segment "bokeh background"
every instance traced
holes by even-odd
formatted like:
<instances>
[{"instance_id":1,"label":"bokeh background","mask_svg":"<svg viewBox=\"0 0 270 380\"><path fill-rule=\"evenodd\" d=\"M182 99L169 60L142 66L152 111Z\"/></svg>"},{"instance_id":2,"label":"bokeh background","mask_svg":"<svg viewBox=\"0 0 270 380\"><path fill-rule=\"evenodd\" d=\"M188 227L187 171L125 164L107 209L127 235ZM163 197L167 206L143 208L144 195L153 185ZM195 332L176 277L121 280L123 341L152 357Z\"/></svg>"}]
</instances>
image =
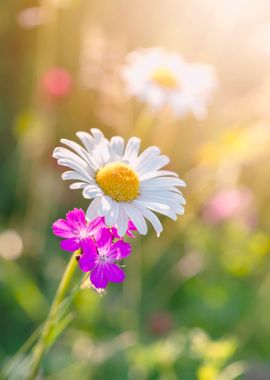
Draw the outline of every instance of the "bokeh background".
<instances>
[{"instance_id":1,"label":"bokeh background","mask_svg":"<svg viewBox=\"0 0 270 380\"><path fill-rule=\"evenodd\" d=\"M269 189L270 177L270 3L266 0L153 0L132 2L127 0L55 0L31 1L1 0L0 5L0 252L0 346L1 378L15 380L24 378L31 345L28 339L46 317L50 303L69 257L68 253L60 251L58 239L51 234L51 223L75 207L86 209L87 203L78 191L71 191L60 179L61 170L50 155L62 136L73 140L76 130L88 131L92 127L100 128L107 136L120 135L127 138L135 134L143 138L143 146L158 145L171 159L170 169L177 171L188 184L184 192L187 201L186 214L175 222L163 219L165 230L158 240L151 229L147 237L133 240L134 253L126 262L127 281L122 285L111 284L105 296L101 297L90 288L76 292L57 333L59 337L43 362L42 379L51 380L71 379L160 380L269 380L270 376L270 235ZM215 67L219 84L209 108L208 116L203 122L191 117L179 120L166 111L153 114L141 103L127 96L119 72L127 53L137 48L160 46L180 53L187 61L208 63ZM79 270L74 283L81 281Z\"/></svg>"}]
</instances>

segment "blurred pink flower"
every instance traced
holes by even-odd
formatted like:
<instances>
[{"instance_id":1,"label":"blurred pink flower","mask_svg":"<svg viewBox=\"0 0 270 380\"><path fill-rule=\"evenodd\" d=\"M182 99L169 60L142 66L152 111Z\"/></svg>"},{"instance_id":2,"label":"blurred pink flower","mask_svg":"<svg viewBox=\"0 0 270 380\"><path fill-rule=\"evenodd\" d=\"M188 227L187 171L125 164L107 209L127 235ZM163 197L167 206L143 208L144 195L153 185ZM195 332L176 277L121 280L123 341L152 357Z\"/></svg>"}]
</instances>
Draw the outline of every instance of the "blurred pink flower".
<instances>
[{"instance_id":1,"label":"blurred pink flower","mask_svg":"<svg viewBox=\"0 0 270 380\"><path fill-rule=\"evenodd\" d=\"M202 214L203 219L207 222L211 224L218 224L228 220L236 218L240 219L250 226L254 225L255 219L255 210L252 204L253 202L253 195L251 191L247 188L235 188L231 189L222 190L214 195L207 203L204 208Z\"/></svg>"},{"instance_id":2,"label":"blurred pink flower","mask_svg":"<svg viewBox=\"0 0 270 380\"><path fill-rule=\"evenodd\" d=\"M53 99L61 99L69 95L72 85L72 78L70 73L66 69L59 67L54 67L47 70L44 74L41 80L41 84L43 91Z\"/></svg>"},{"instance_id":3,"label":"blurred pink flower","mask_svg":"<svg viewBox=\"0 0 270 380\"><path fill-rule=\"evenodd\" d=\"M33 28L49 23L51 18L50 18L49 14L44 11L46 10L41 7L28 7L19 12L17 16L17 22L22 28L29 29Z\"/></svg>"}]
</instances>

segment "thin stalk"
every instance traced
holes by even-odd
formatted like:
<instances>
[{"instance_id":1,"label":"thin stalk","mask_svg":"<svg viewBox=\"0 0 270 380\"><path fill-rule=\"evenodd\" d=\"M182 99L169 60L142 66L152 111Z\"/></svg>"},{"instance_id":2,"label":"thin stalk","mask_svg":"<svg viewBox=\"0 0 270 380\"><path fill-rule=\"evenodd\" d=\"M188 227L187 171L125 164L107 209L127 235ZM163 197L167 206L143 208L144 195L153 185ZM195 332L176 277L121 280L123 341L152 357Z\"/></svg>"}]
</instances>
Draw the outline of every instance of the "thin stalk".
<instances>
[{"instance_id":1,"label":"thin stalk","mask_svg":"<svg viewBox=\"0 0 270 380\"><path fill-rule=\"evenodd\" d=\"M148 107L145 107L140 113L137 118L134 124L133 131L134 135L137 136L142 140L146 141L150 138L151 129L155 120L154 114L150 111Z\"/></svg>"},{"instance_id":2,"label":"thin stalk","mask_svg":"<svg viewBox=\"0 0 270 380\"><path fill-rule=\"evenodd\" d=\"M67 292L69 288L71 280L77 266L77 262L76 257L81 251L75 251L72 256L66 268L57 290L53 301L47 318L43 328L39 339L34 349L33 354L28 380L35 380L38 373L43 356L48 346L49 337L54 326L55 320L59 307L64 299Z\"/></svg>"}]
</instances>

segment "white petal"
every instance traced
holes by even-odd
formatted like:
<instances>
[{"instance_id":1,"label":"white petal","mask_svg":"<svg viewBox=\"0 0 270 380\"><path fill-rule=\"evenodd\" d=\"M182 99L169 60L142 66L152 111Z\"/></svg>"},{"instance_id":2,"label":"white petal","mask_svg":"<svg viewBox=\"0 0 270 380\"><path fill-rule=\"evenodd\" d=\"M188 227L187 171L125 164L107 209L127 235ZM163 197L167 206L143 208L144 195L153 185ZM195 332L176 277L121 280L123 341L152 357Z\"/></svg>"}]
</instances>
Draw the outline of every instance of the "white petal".
<instances>
[{"instance_id":1,"label":"white petal","mask_svg":"<svg viewBox=\"0 0 270 380\"><path fill-rule=\"evenodd\" d=\"M151 171L140 176L140 182L142 182L148 179L159 177L170 176L174 177L178 177L178 174L172 171L164 170L159 170L157 171Z\"/></svg>"},{"instance_id":2,"label":"white petal","mask_svg":"<svg viewBox=\"0 0 270 380\"><path fill-rule=\"evenodd\" d=\"M82 193L84 198L88 199L92 199L93 198L102 196L103 194L102 190L97 186L93 184L94 185L89 185L84 188L83 193Z\"/></svg>"},{"instance_id":3,"label":"white petal","mask_svg":"<svg viewBox=\"0 0 270 380\"><path fill-rule=\"evenodd\" d=\"M121 237L125 235L128 227L128 221L129 219L127 214L125 210L122 202L119 202L118 205L119 211L117 223L116 223L119 236Z\"/></svg>"},{"instance_id":4,"label":"white petal","mask_svg":"<svg viewBox=\"0 0 270 380\"><path fill-rule=\"evenodd\" d=\"M134 162L133 166L135 169L139 166L146 162L147 162L152 158L159 155L160 154L160 150L159 148L155 146L151 146L143 151Z\"/></svg>"},{"instance_id":5,"label":"white petal","mask_svg":"<svg viewBox=\"0 0 270 380\"><path fill-rule=\"evenodd\" d=\"M133 202L136 206L142 213L145 218L148 219L153 226L159 238L160 234L163 230L163 228L161 223L157 216L155 214L140 203L135 200Z\"/></svg>"},{"instance_id":6,"label":"white petal","mask_svg":"<svg viewBox=\"0 0 270 380\"><path fill-rule=\"evenodd\" d=\"M157 212L170 218L174 220L178 219L177 218L176 214L167 206L166 208L164 205L165 204L161 204L158 202L153 202L145 201L141 199L136 201L138 202L146 207L151 210Z\"/></svg>"},{"instance_id":7,"label":"white petal","mask_svg":"<svg viewBox=\"0 0 270 380\"><path fill-rule=\"evenodd\" d=\"M65 171L61 176L62 179L65 180L77 180L84 181L89 183L94 182L91 178L90 180L90 176L88 177L87 177L76 171Z\"/></svg>"},{"instance_id":8,"label":"white petal","mask_svg":"<svg viewBox=\"0 0 270 380\"><path fill-rule=\"evenodd\" d=\"M60 160L67 160L72 161L79 167L85 168L87 170L88 174L93 175L93 171L90 165L90 164L73 152L65 148L61 147L56 147L58 148L55 148L53 153L53 157L59 161Z\"/></svg>"},{"instance_id":9,"label":"white petal","mask_svg":"<svg viewBox=\"0 0 270 380\"><path fill-rule=\"evenodd\" d=\"M143 216L142 217L142 213L131 203L123 203L123 206L126 212L130 219L133 223L137 229L140 234L145 235L147 232L147 225Z\"/></svg>"},{"instance_id":10,"label":"white petal","mask_svg":"<svg viewBox=\"0 0 270 380\"><path fill-rule=\"evenodd\" d=\"M87 220L91 221L95 219L99 216L98 213L98 209L100 205L100 203L101 197L93 199L93 200L90 204L86 212L86 216Z\"/></svg>"},{"instance_id":11,"label":"white petal","mask_svg":"<svg viewBox=\"0 0 270 380\"><path fill-rule=\"evenodd\" d=\"M122 137L116 136L114 138L113 136L110 142L110 145L111 159L115 160L120 158L123 154L124 150L124 140Z\"/></svg>"},{"instance_id":12,"label":"white petal","mask_svg":"<svg viewBox=\"0 0 270 380\"><path fill-rule=\"evenodd\" d=\"M82 189L86 187L89 184L82 182L77 182L73 183L68 187L72 190Z\"/></svg>"},{"instance_id":13,"label":"white petal","mask_svg":"<svg viewBox=\"0 0 270 380\"><path fill-rule=\"evenodd\" d=\"M74 161L67 159L60 159L56 162L58 162L58 164L63 166L68 167L82 174L82 175L86 177L87 177L91 182L92 178L88 171L88 167L87 166L85 167L81 165Z\"/></svg>"},{"instance_id":14,"label":"white petal","mask_svg":"<svg viewBox=\"0 0 270 380\"><path fill-rule=\"evenodd\" d=\"M145 200L159 200L165 203L168 203L168 205L172 205L172 204L177 206L177 204L185 205L186 201L184 197L180 194L170 191L165 191L159 190L161 191L154 191L150 192L144 191L141 192L140 197L144 199Z\"/></svg>"},{"instance_id":15,"label":"white petal","mask_svg":"<svg viewBox=\"0 0 270 380\"><path fill-rule=\"evenodd\" d=\"M147 197L143 195L141 195L135 200L137 200L146 204L147 203L155 203L159 205L160 209L166 210L170 210L170 207L167 203L155 201L152 201L151 197L150 199Z\"/></svg>"},{"instance_id":16,"label":"white petal","mask_svg":"<svg viewBox=\"0 0 270 380\"><path fill-rule=\"evenodd\" d=\"M96 143L98 144L104 140L105 140L105 138L103 134L100 130L96 128L94 128L90 129L90 130L94 138Z\"/></svg>"},{"instance_id":17,"label":"white petal","mask_svg":"<svg viewBox=\"0 0 270 380\"><path fill-rule=\"evenodd\" d=\"M99 129L93 128L90 130L94 137L95 141L95 149L93 153L93 154L96 158L100 167L104 166L109 162L110 158L109 141L105 138L103 134Z\"/></svg>"},{"instance_id":18,"label":"white petal","mask_svg":"<svg viewBox=\"0 0 270 380\"><path fill-rule=\"evenodd\" d=\"M128 140L125 151L123 159L126 160L131 161L137 158L139 152L141 140L140 139L136 137L133 137Z\"/></svg>"},{"instance_id":19,"label":"white petal","mask_svg":"<svg viewBox=\"0 0 270 380\"><path fill-rule=\"evenodd\" d=\"M144 188L150 187L162 189L167 189L171 187L172 186L179 186L183 187L185 186L185 182L181 179L179 178L162 177L158 178L152 178L148 180L146 180L139 186L143 189Z\"/></svg>"},{"instance_id":20,"label":"white petal","mask_svg":"<svg viewBox=\"0 0 270 380\"><path fill-rule=\"evenodd\" d=\"M105 216L105 221L107 225L107 226L111 227L115 226L115 225L117 221L119 212L119 208L118 203L112 200L111 204L111 208L107 214Z\"/></svg>"},{"instance_id":21,"label":"white petal","mask_svg":"<svg viewBox=\"0 0 270 380\"><path fill-rule=\"evenodd\" d=\"M178 202L182 205L185 205L186 203L186 201L182 194L176 193L177 192L167 191L161 191L159 192L155 192L155 196L156 195L164 199L174 200L172 201Z\"/></svg>"},{"instance_id":22,"label":"white petal","mask_svg":"<svg viewBox=\"0 0 270 380\"><path fill-rule=\"evenodd\" d=\"M65 148L61 147L58 147L54 149L53 154L52 156L56 159L58 160L61 159L66 159L71 160L79 164L79 165L88 166L90 165L83 159L75 153Z\"/></svg>"},{"instance_id":23,"label":"white petal","mask_svg":"<svg viewBox=\"0 0 270 380\"><path fill-rule=\"evenodd\" d=\"M149 196L145 195L140 195L138 199L139 199L145 202L156 202L160 204L161 205L166 206L175 213L179 213L178 212L182 214L184 209L181 202L178 200L171 199L167 197L165 197L154 195Z\"/></svg>"},{"instance_id":24,"label":"white petal","mask_svg":"<svg viewBox=\"0 0 270 380\"><path fill-rule=\"evenodd\" d=\"M164 194L166 192L179 194L179 195L183 196L183 194L179 189L175 187L171 187L168 189L161 189L153 187L154 188L148 187L150 188L146 187L146 188L141 189L140 193L141 193L145 194L150 195L154 193L157 194Z\"/></svg>"},{"instance_id":25,"label":"white petal","mask_svg":"<svg viewBox=\"0 0 270 380\"><path fill-rule=\"evenodd\" d=\"M83 132L77 132L76 134L78 138L79 138L89 154L90 159L95 170L96 171L102 167L103 167L104 163L100 158L100 154L95 154L96 148L96 143L94 139L89 133Z\"/></svg>"},{"instance_id":26,"label":"white petal","mask_svg":"<svg viewBox=\"0 0 270 380\"><path fill-rule=\"evenodd\" d=\"M139 175L140 179L142 175L147 173L151 171L155 171L158 170L169 163L169 161L170 161L168 157L164 155L162 155L155 157L151 158L147 161L143 160L141 163L136 166L136 170Z\"/></svg>"},{"instance_id":27,"label":"white petal","mask_svg":"<svg viewBox=\"0 0 270 380\"><path fill-rule=\"evenodd\" d=\"M112 207L112 203L113 201L109 196L103 195L101 198L100 206L98 210L98 212L100 216L104 216L110 211Z\"/></svg>"},{"instance_id":28,"label":"white petal","mask_svg":"<svg viewBox=\"0 0 270 380\"><path fill-rule=\"evenodd\" d=\"M78 144L77 143L67 139L61 139L60 142L66 145L75 151L79 156L90 164L91 167L92 163L89 159L89 155L87 151Z\"/></svg>"},{"instance_id":29,"label":"white petal","mask_svg":"<svg viewBox=\"0 0 270 380\"><path fill-rule=\"evenodd\" d=\"M53 152L52 156L56 159L58 160L61 159L70 159L80 163L88 164L87 163L85 159L83 159L75 153L71 151L68 149L61 147L56 147Z\"/></svg>"},{"instance_id":30,"label":"white petal","mask_svg":"<svg viewBox=\"0 0 270 380\"><path fill-rule=\"evenodd\" d=\"M77 136L81 141L85 147L88 152L91 153L95 147L95 143L93 137L88 133L80 131L76 133Z\"/></svg>"}]
</instances>

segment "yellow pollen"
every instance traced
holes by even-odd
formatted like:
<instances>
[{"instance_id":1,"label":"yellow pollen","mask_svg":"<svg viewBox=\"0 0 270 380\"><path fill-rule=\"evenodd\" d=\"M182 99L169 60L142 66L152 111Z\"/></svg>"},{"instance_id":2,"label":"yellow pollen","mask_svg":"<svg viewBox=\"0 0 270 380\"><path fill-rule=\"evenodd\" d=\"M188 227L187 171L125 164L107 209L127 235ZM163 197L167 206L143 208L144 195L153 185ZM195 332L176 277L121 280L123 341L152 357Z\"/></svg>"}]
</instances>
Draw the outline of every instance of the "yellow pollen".
<instances>
[{"instance_id":1,"label":"yellow pollen","mask_svg":"<svg viewBox=\"0 0 270 380\"><path fill-rule=\"evenodd\" d=\"M96 178L97 183L107 196L108 195L116 201L119 202L128 202L134 200L137 196L139 192L139 179L136 173L128 165L118 162L110 163L98 171Z\"/></svg>"},{"instance_id":2,"label":"yellow pollen","mask_svg":"<svg viewBox=\"0 0 270 380\"><path fill-rule=\"evenodd\" d=\"M180 85L179 84L176 77L175 77L173 73L172 73L166 68L161 67L154 71L151 77L152 81L153 81L160 86L169 89L174 89L178 87Z\"/></svg>"}]
</instances>

